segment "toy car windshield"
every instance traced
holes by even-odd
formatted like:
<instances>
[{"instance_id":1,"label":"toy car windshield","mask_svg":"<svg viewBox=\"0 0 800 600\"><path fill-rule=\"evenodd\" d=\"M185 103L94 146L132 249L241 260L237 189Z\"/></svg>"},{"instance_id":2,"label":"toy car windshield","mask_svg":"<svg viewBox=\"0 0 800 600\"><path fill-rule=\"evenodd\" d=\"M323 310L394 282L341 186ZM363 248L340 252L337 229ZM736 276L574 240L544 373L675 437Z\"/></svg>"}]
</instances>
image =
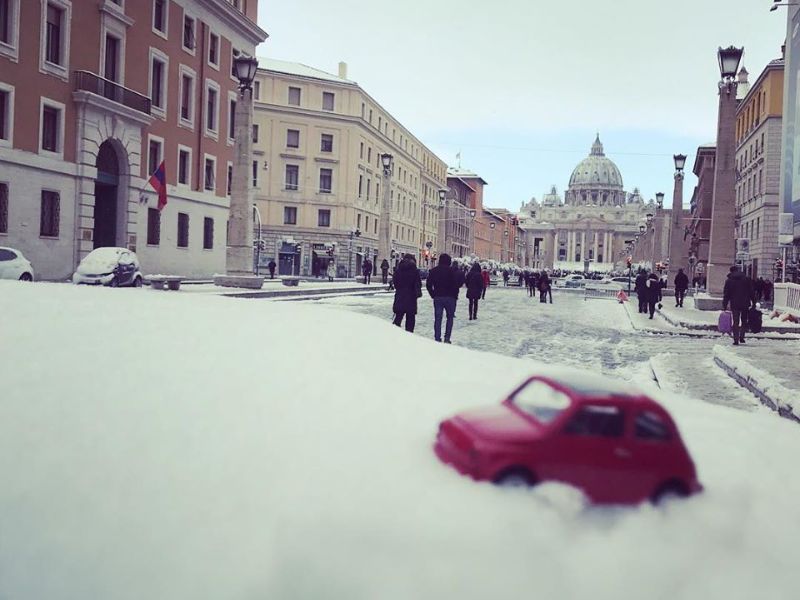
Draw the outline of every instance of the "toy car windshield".
<instances>
[{"instance_id":1,"label":"toy car windshield","mask_svg":"<svg viewBox=\"0 0 800 600\"><path fill-rule=\"evenodd\" d=\"M547 424L553 421L565 410L569 407L571 401L569 396L545 382L540 380L532 380L513 395L510 401L521 410L543 424Z\"/></svg>"}]
</instances>

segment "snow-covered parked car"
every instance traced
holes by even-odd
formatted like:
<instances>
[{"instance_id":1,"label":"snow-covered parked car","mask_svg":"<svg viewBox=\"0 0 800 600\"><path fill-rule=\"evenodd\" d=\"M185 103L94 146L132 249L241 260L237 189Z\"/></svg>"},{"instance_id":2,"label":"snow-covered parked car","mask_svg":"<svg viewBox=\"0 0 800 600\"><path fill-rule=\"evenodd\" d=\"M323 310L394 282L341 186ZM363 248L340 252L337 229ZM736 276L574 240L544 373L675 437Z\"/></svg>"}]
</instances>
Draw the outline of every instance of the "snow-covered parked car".
<instances>
[{"instance_id":1,"label":"snow-covered parked car","mask_svg":"<svg viewBox=\"0 0 800 600\"><path fill-rule=\"evenodd\" d=\"M572 288L578 288L583 287L587 284L587 279L583 275L577 274L570 274L559 280L563 287Z\"/></svg>"},{"instance_id":2,"label":"snow-covered parked car","mask_svg":"<svg viewBox=\"0 0 800 600\"><path fill-rule=\"evenodd\" d=\"M694 464L672 419L663 407L648 397L619 385L589 377L578 382L536 375L524 382L499 405L460 413L440 423L434 449L439 458L473 479L511 485L531 485L546 481L557 481L580 488L594 503L636 503L649 499L656 502L666 496L686 496L701 491Z\"/></svg>"},{"instance_id":3,"label":"snow-covered parked car","mask_svg":"<svg viewBox=\"0 0 800 600\"><path fill-rule=\"evenodd\" d=\"M104 247L95 249L81 261L72 279L74 284L106 285L111 287L126 286L141 287L143 279L138 259L135 253L126 248L116 247Z\"/></svg>"},{"instance_id":4,"label":"snow-covered parked car","mask_svg":"<svg viewBox=\"0 0 800 600\"><path fill-rule=\"evenodd\" d=\"M19 250L7 247L0 247L0 279L6 279L26 281L33 281L34 277L34 273L32 265Z\"/></svg>"}]
</instances>

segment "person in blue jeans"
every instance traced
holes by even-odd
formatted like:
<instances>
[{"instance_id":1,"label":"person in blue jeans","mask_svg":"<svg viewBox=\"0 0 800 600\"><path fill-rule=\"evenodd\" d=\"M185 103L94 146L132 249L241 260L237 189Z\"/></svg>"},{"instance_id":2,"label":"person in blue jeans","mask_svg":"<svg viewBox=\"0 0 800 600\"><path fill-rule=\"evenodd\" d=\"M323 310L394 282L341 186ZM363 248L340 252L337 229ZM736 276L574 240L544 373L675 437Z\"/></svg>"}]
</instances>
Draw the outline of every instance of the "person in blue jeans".
<instances>
[{"instance_id":1,"label":"person in blue jeans","mask_svg":"<svg viewBox=\"0 0 800 600\"><path fill-rule=\"evenodd\" d=\"M434 303L434 336L437 341L442 342L441 328L443 312L445 313L446 319L444 337L444 343L450 343L459 289L464 284L464 277L462 273L451 265L451 257L444 252L439 258L437 266L430 270L426 283L426 288Z\"/></svg>"}]
</instances>

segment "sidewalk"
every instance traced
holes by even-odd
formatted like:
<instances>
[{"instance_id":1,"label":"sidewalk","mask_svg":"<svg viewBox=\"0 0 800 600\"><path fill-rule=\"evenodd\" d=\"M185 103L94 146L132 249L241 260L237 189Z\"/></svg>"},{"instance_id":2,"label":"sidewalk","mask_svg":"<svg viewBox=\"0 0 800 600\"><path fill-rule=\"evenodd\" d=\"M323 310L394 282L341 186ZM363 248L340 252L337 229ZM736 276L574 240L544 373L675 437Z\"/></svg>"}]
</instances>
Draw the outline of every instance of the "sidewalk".
<instances>
[{"instance_id":1,"label":"sidewalk","mask_svg":"<svg viewBox=\"0 0 800 600\"><path fill-rule=\"evenodd\" d=\"M800 422L800 344L794 342L784 345L771 344L767 347L740 346L736 348L714 345L713 353L715 363L743 387L749 390L764 404L784 417Z\"/></svg>"},{"instance_id":2,"label":"sidewalk","mask_svg":"<svg viewBox=\"0 0 800 600\"><path fill-rule=\"evenodd\" d=\"M665 298L662 308L657 311L666 321L677 327L695 331L717 331L717 326L719 315L719 311L703 311L695 309L693 299L687 297L684 302L684 307L680 308L674 306L673 298ZM750 336L777 339L786 336L790 339L800 339L800 324L785 322L780 322L775 319L770 319L768 314L764 313L762 333L758 334L746 334Z\"/></svg>"},{"instance_id":3,"label":"sidewalk","mask_svg":"<svg viewBox=\"0 0 800 600\"><path fill-rule=\"evenodd\" d=\"M364 293L369 294L379 293L388 290L388 285L380 283L372 283L368 285L356 283L352 279L328 281L324 280L301 280L298 286L284 286L279 278L273 280L267 279L262 290L252 290L241 288L234 288L217 286L209 282L198 282L184 281L178 293L196 295L217 295L229 297L252 298L281 298L347 294L351 295ZM176 293L166 291L148 290L157 293Z\"/></svg>"}]
</instances>

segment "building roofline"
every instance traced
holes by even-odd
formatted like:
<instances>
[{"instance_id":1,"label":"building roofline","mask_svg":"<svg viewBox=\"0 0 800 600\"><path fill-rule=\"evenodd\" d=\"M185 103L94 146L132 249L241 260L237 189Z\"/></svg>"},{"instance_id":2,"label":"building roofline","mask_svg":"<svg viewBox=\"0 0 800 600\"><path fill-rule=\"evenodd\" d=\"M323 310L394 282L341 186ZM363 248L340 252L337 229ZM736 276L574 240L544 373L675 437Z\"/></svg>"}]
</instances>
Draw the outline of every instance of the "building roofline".
<instances>
[{"instance_id":1,"label":"building roofline","mask_svg":"<svg viewBox=\"0 0 800 600\"><path fill-rule=\"evenodd\" d=\"M736 115L738 116L758 87L762 84L769 72L774 71L785 71L785 63L784 59L780 58L771 60L763 69L756 80L751 84L749 90L742 99L738 102L737 106Z\"/></svg>"}]
</instances>

